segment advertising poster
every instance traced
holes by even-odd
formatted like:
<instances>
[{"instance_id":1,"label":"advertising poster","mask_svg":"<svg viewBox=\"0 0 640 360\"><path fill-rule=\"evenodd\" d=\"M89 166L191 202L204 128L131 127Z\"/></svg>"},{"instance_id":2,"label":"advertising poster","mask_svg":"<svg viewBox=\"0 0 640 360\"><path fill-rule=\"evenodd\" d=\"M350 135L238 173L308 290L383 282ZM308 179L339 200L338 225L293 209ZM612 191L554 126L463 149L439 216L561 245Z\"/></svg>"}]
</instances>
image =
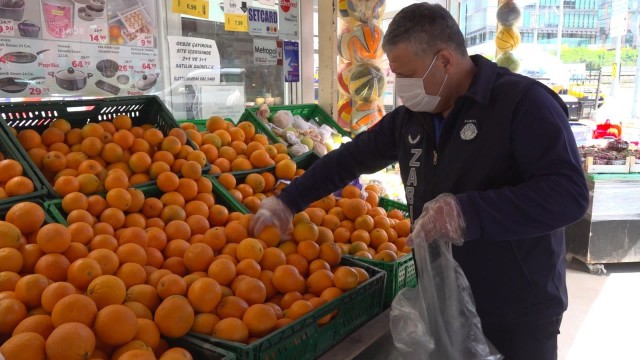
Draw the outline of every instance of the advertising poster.
<instances>
[{"instance_id":1,"label":"advertising poster","mask_svg":"<svg viewBox=\"0 0 640 360\"><path fill-rule=\"evenodd\" d=\"M248 31L251 35L259 36L278 37L278 11L269 9L249 7L247 12L248 16Z\"/></svg>"},{"instance_id":2,"label":"advertising poster","mask_svg":"<svg viewBox=\"0 0 640 360\"><path fill-rule=\"evenodd\" d=\"M254 60L254 64L259 65L277 65L278 59L278 50L277 41L274 39L264 39L254 38L253 40Z\"/></svg>"},{"instance_id":3,"label":"advertising poster","mask_svg":"<svg viewBox=\"0 0 640 360\"><path fill-rule=\"evenodd\" d=\"M287 40L298 40L299 36L299 16L300 18L299 0L281 0L278 8L280 20L279 27L279 38Z\"/></svg>"},{"instance_id":4,"label":"advertising poster","mask_svg":"<svg viewBox=\"0 0 640 360\"><path fill-rule=\"evenodd\" d=\"M0 98L101 97L150 94L158 91L160 78L155 27L155 2L151 0L12 0L12 8L0 8Z\"/></svg>"},{"instance_id":5,"label":"advertising poster","mask_svg":"<svg viewBox=\"0 0 640 360\"><path fill-rule=\"evenodd\" d=\"M201 98L206 100L202 102L202 109L201 118L207 118L213 115L216 115L235 120L240 119L245 109L245 105L244 86L228 86L203 86L201 89Z\"/></svg>"},{"instance_id":6,"label":"advertising poster","mask_svg":"<svg viewBox=\"0 0 640 360\"><path fill-rule=\"evenodd\" d=\"M177 82L188 82L189 84L216 85L220 83L220 58L216 43L214 40L191 37L169 36L169 48L172 55L170 58L171 76L171 82L175 84Z\"/></svg>"},{"instance_id":7,"label":"advertising poster","mask_svg":"<svg viewBox=\"0 0 640 360\"><path fill-rule=\"evenodd\" d=\"M300 73L299 66L299 43L292 41L284 41L284 70L285 82L299 82Z\"/></svg>"}]
</instances>

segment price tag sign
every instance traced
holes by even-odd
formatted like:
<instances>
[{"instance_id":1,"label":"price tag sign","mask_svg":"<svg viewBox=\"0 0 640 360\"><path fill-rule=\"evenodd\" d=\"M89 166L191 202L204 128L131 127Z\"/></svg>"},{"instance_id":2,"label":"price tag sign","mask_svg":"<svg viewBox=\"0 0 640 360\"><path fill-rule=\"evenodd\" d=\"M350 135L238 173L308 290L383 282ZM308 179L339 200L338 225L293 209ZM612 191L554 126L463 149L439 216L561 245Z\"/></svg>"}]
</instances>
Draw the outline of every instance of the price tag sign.
<instances>
[{"instance_id":1,"label":"price tag sign","mask_svg":"<svg viewBox=\"0 0 640 360\"><path fill-rule=\"evenodd\" d=\"M108 37L106 33L103 28L97 27L95 28L89 30L91 30L89 34L88 33L88 38L91 43L104 44L108 43Z\"/></svg>"},{"instance_id":2,"label":"price tag sign","mask_svg":"<svg viewBox=\"0 0 640 360\"><path fill-rule=\"evenodd\" d=\"M172 7L172 12L206 19L210 18L209 17L209 0L173 0Z\"/></svg>"},{"instance_id":3,"label":"price tag sign","mask_svg":"<svg viewBox=\"0 0 640 360\"><path fill-rule=\"evenodd\" d=\"M145 47L153 47L153 35L151 34L145 34L139 38L138 39L138 46Z\"/></svg>"},{"instance_id":4,"label":"price tag sign","mask_svg":"<svg viewBox=\"0 0 640 360\"><path fill-rule=\"evenodd\" d=\"M9 19L0 19L0 36L11 36L11 37L15 36L15 30L14 21Z\"/></svg>"},{"instance_id":5,"label":"price tag sign","mask_svg":"<svg viewBox=\"0 0 640 360\"><path fill-rule=\"evenodd\" d=\"M248 19L247 15L241 14L229 14L225 13L225 31L248 32Z\"/></svg>"}]
</instances>

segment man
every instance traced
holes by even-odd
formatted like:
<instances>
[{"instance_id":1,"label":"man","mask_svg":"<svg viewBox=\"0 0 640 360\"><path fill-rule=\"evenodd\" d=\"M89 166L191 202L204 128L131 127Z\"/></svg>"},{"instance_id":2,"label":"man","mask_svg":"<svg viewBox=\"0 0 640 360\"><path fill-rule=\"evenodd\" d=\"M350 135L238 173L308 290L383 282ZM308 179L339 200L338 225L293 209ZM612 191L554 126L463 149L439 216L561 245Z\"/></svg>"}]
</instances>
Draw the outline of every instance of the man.
<instances>
[{"instance_id":1,"label":"man","mask_svg":"<svg viewBox=\"0 0 640 360\"><path fill-rule=\"evenodd\" d=\"M557 337L563 312L567 306L564 227L582 217L588 207L588 191L581 167L581 161L567 118L566 106L558 96L542 84L504 69L479 56L468 57L463 36L451 15L439 5L420 3L403 8L394 18L384 38L383 46L396 77L396 90L404 104L388 114L370 130L322 158L278 196L264 201L252 224L253 233L258 233L267 225L277 225L283 233L288 230L293 213L303 210L309 203L334 191L363 173L372 173L398 161L414 223L413 233L422 232L427 241L442 239L454 242L453 254L470 282L485 335L508 360L521 359L544 360L557 358Z\"/></svg>"}]
</instances>

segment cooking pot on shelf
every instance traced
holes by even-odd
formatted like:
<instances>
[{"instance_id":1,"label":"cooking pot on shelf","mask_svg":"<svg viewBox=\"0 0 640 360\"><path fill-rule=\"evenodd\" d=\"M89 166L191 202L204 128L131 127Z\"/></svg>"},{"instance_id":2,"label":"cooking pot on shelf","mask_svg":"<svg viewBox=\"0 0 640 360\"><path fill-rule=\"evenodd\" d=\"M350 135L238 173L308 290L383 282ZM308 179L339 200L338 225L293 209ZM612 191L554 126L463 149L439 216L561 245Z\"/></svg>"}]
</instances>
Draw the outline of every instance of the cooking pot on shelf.
<instances>
[{"instance_id":1,"label":"cooking pot on shelf","mask_svg":"<svg viewBox=\"0 0 640 360\"><path fill-rule=\"evenodd\" d=\"M35 62L38 58L39 55L45 52L49 51L49 49L45 49L37 52L35 54L27 52L20 51L12 52L7 53L2 55L6 61L13 63L21 64L25 64Z\"/></svg>"},{"instance_id":2,"label":"cooking pot on shelf","mask_svg":"<svg viewBox=\"0 0 640 360\"><path fill-rule=\"evenodd\" d=\"M25 8L25 0L0 0L0 18L5 19L11 19L15 21L21 21L23 17Z\"/></svg>"},{"instance_id":3,"label":"cooking pot on shelf","mask_svg":"<svg viewBox=\"0 0 640 360\"><path fill-rule=\"evenodd\" d=\"M119 65L116 61L109 59L104 59L100 61L96 64L96 68L104 77L108 78L112 78L117 73L119 69Z\"/></svg>"},{"instance_id":4,"label":"cooking pot on shelf","mask_svg":"<svg viewBox=\"0 0 640 360\"><path fill-rule=\"evenodd\" d=\"M29 20L25 20L21 22L17 25L17 26L20 36L30 38L38 38L41 28L39 25L35 24Z\"/></svg>"},{"instance_id":5,"label":"cooking pot on shelf","mask_svg":"<svg viewBox=\"0 0 640 360\"><path fill-rule=\"evenodd\" d=\"M76 70L71 67L67 69L54 72L49 72L48 74L56 79L56 84L61 88L68 91L77 91L82 90L86 86L88 78L92 77L94 75L91 73L86 73L82 71Z\"/></svg>"},{"instance_id":6,"label":"cooking pot on shelf","mask_svg":"<svg viewBox=\"0 0 640 360\"><path fill-rule=\"evenodd\" d=\"M5 77L0 79L0 91L8 93L19 93L25 90L30 85L36 84L37 85L44 83L45 77L36 77L29 79L24 79L16 77Z\"/></svg>"},{"instance_id":7,"label":"cooking pot on shelf","mask_svg":"<svg viewBox=\"0 0 640 360\"><path fill-rule=\"evenodd\" d=\"M160 75L160 73L155 73L157 74L144 75L135 83L135 87L139 90L144 91L148 90L154 87L157 82L158 78Z\"/></svg>"}]
</instances>

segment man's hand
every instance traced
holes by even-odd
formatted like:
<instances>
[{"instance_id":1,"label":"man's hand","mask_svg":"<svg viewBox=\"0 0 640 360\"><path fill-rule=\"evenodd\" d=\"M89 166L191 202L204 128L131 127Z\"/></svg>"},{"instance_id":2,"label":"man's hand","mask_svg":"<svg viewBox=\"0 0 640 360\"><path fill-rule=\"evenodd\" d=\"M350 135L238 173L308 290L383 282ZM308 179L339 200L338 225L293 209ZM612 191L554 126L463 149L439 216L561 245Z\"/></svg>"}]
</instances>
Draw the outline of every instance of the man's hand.
<instances>
[{"instance_id":1,"label":"man's hand","mask_svg":"<svg viewBox=\"0 0 640 360\"><path fill-rule=\"evenodd\" d=\"M409 235L407 243L410 246L414 246L413 242L418 239L423 238L428 242L439 239L450 242L456 245L462 245L465 233L465 222L458 202L455 196L451 194L442 194L424 205L422 213L419 218L415 221L412 233ZM422 236L416 236L419 232Z\"/></svg>"},{"instance_id":2,"label":"man's hand","mask_svg":"<svg viewBox=\"0 0 640 360\"><path fill-rule=\"evenodd\" d=\"M262 201L259 209L253 218L250 225L250 233L254 236L258 236L268 226L275 226L279 231L282 237L285 238L289 232L293 216L291 210L280 200L275 195Z\"/></svg>"}]
</instances>

